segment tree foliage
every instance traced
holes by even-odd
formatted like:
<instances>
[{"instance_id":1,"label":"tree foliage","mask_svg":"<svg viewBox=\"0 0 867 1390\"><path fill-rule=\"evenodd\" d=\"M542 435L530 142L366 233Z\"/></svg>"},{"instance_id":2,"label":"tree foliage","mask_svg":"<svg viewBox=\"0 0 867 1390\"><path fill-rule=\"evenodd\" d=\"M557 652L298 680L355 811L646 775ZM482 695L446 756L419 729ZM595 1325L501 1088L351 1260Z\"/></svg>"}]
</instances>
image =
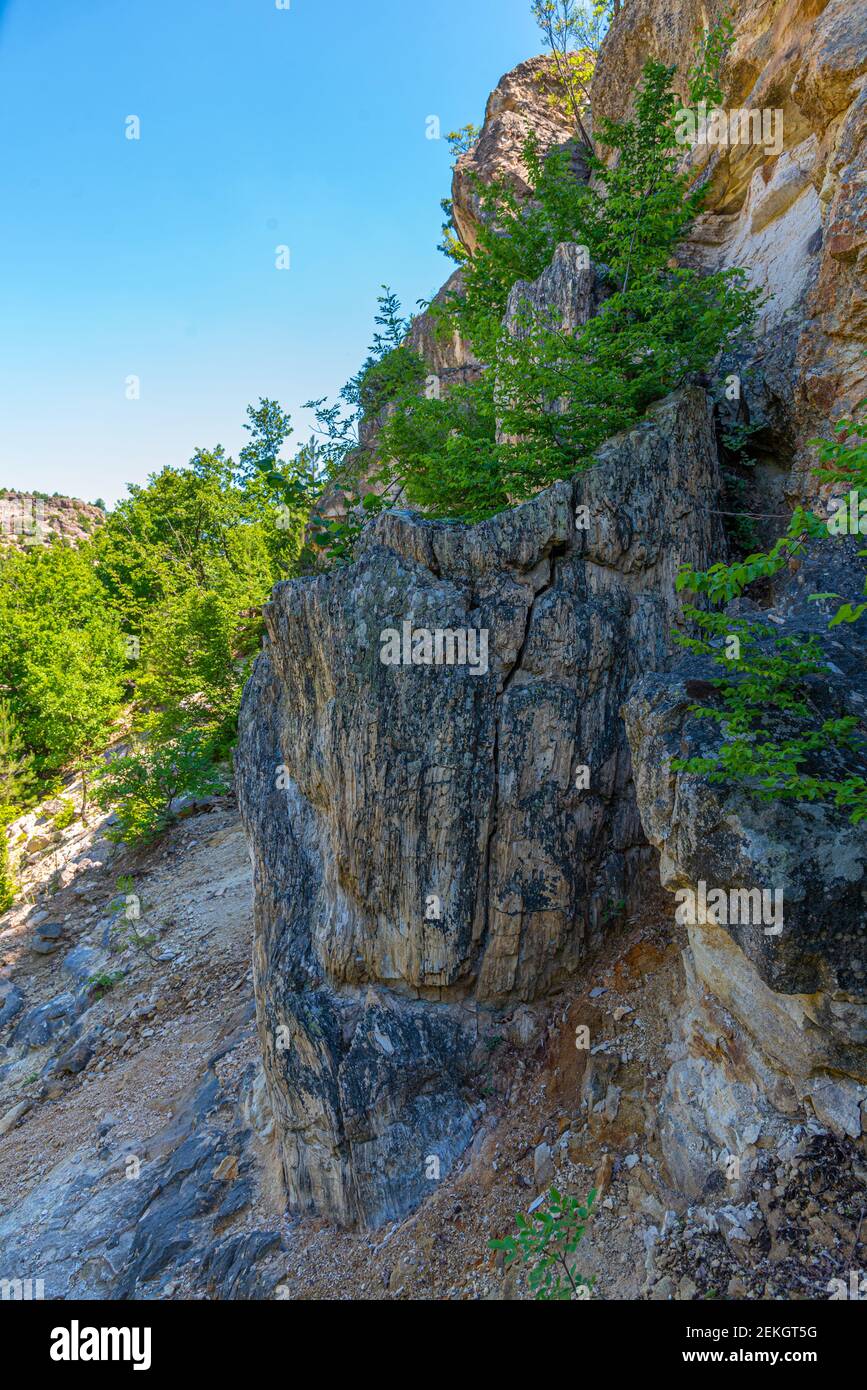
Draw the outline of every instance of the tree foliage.
<instances>
[{"instance_id":1,"label":"tree foliage","mask_svg":"<svg viewBox=\"0 0 867 1390\"><path fill-rule=\"evenodd\" d=\"M106 597L96 573L90 547L78 549L57 544L6 553L0 558L0 692L39 774L55 774L68 765L77 764L107 740L120 703L124 666L124 650L119 619L106 603Z\"/></svg>"},{"instance_id":2,"label":"tree foliage","mask_svg":"<svg viewBox=\"0 0 867 1390\"><path fill-rule=\"evenodd\" d=\"M589 1297L594 1280L581 1275L577 1262L572 1259L583 1236L596 1195L596 1190L591 1190L585 1203L551 1188L544 1205L535 1212L516 1215L516 1234L488 1242L491 1249L504 1252L506 1268L518 1262L526 1269L529 1289L536 1301L567 1301Z\"/></svg>"},{"instance_id":3,"label":"tree foliage","mask_svg":"<svg viewBox=\"0 0 867 1390\"><path fill-rule=\"evenodd\" d=\"M116 808L118 825L107 832L109 838L135 845L148 845L176 819L175 801L181 796L205 796L226 791L226 780L214 763L214 748L206 736L195 730L185 730L167 739L140 742L131 752L110 758L103 764L96 777L96 801L103 809Z\"/></svg>"},{"instance_id":4,"label":"tree foliage","mask_svg":"<svg viewBox=\"0 0 867 1390\"><path fill-rule=\"evenodd\" d=\"M619 0L532 0L531 9L542 33L544 44L551 54L555 85L548 92L549 102L572 122L588 149L592 149L592 141L585 125L590 106L590 89L598 55L615 8L619 10Z\"/></svg>"},{"instance_id":5,"label":"tree foliage","mask_svg":"<svg viewBox=\"0 0 867 1390\"><path fill-rule=\"evenodd\" d=\"M819 635L780 635L768 621L732 615L723 608L758 581L771 579L792 561L799 561L814 542L835 534L835 519L826 522L805 508L797 508L785 534L767 552L756 552L732 564L718 563L701 572L685 566L678 575L678 588L706 598L711 608L686 607L685 616L695 624L698 636L678 635L678 640L691 651L710 658L725 673L714 682L715 703L692 705L695 716L716 723L721 734L714 752L672 762L675 770L704 776L713 782L739 785L761 800L815 802L844 809L854 824L867 818L867 743L859 717L830 715L823 709L828 663ZM844 499L848 517L860 515L860 502L867 499L867 419L839 421L830 440L814 440L820 466L814 471ZM842 600L829 626L858 622L867 607L860 597L824 594L813 598Z\"/></svg>"},{"instance_id":6,"label":"tree foliage","mask_svg":"<svg viewBox=\"0 0 867 1390\"><path fill-rule=\"evenodd\" d=\"M196 450L187 467L165 467L143 486L133 485L97 531L77 548L58 542L0 554L0 817L9 818L36 794L53 788L61 771L76 771L82 779L82 811L95 756L125 727L147 736L146 752L136 756L148 774L135 781L135 764L100 780L103 803L110 787L118 793L121 824L137 836L149 787L165 782L176 765L187 779L181 791L201 785L199 762L224 759L233 743L241 689L260 641L263 606L275 582L297 572L309 507L307 488L298 485L299 459L281 456L292 425L278 403L264 398L248 410L249 441L236 464L220 446Z\"/></svg>"},{"instance_id":7,"label":"tree foliage","mask_svg":"<svg viewBox=\"0 0 867 1390\"><path fill-rule=\"evenodd\" d=\"M588 465L600 442L639 420L650 404L708 368L720 352L731 349L751 327L760 296L737 269L706 275L675 265L674 253L702 205L702 195L680 172L675 128L678 101L672 88L674 70L652 61L646 64L633 118L625 122L601 121L597 137L609 160L591 156L592 185L575 178L568 149L542 157L532 135L524 149L531 191L524 203L504 179L475 185L480 207L477 247L471 254L453 238L451 252L463 269L462 285L435 313L444 332L459 332L488 367L478 382L430 401L408 394L388 413L377 439L380 488L403 489L410 503L439 516L476 520ZM570 331L552 312L542 312L520 296L510 324L502 322L510 294L514 312L516 283L538 278L562 242L579 245L592 265L599 311Z\"/></svg>"}]
</instances>

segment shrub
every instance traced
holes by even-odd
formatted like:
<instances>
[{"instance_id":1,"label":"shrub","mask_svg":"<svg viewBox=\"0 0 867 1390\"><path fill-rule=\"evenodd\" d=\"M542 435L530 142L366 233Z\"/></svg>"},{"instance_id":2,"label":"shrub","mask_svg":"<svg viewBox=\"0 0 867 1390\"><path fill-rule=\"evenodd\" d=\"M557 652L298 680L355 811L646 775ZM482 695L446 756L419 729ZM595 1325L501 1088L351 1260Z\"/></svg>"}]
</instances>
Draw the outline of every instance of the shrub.
<instances>
[{"instance_id":1,"label":"shrub","mask_svg":"<svg viewBox=\"0 0 867 1390\"><path fill-rule=\"evenodd\" d=\"M112 990L124 977L123 972L103 972L89 977L87 983L87 989L99 999Z\"/></svg>"},{"instance_id":2,"label":"shrub","mask_svg":"<svg viewBox=\"0 0 867 1390\"><path fill-rule=\"evenodd\" d=\"M0 826L14 819L21 809L33 799L35 776L33 769L33 758L27 749L8 702L0 698Z\"/></svg>"},{"instance_id":3,"label":"shrub","mask_svg":"<svg viewBox=\"0 0 867 1390\"><path fill-rule=\"evenodd\" d=\"M60 807L53 818L53 824L56 830L62 830L69 827L76 820L76 813L73 801L69 798L65 798L61 800Z\"/></svg>"},{"instance_id":4,"label":"shrub","mask_svg":"<svg viewBox=\"0 0 867 1390\"><path fill-rule=\"evenodd\" d=\"M4 913L13 905L16 889L16 885L11 869L8 842L5 832L0 826L0 914Z\"/></svg>"},{"instance_id":5,"label":"shrub","mask_svg":"<svg viewBox=\"0 0 867 1390\"><path fill-rule=\"evenodd\" d=\"M489 1248L505 1252L506 1269L519 1260L527 1272L528 1284L534 1298L539 1301L567 1301L577 1298L587 1298L594 1281L579 1274L577 1263L571 1260L582 1238L596 1195L596 1189L591 1190L584 1206L568 1195L564 1197L552 1187L543 1206L531 1215L516 1214L516 1234L500 1240L490 1240Z\"/></svg>"},{"instance_id":6,"label":"shrub","mask_svg":"<svg viewBox=\"0 0 867 1390\"><path fill-rule=\"evenodd\" d=\"M174 821L173 802L182 795L203 796L226 791L226 778L212 762L212 745L207 736L198 731L185 731L163 741L155 740L105 764L97 775L96 802L104 810L112 808L118 817L119 826L108 833L109 838L133 845L148 845Z\"/></svg>"}]
</instances>

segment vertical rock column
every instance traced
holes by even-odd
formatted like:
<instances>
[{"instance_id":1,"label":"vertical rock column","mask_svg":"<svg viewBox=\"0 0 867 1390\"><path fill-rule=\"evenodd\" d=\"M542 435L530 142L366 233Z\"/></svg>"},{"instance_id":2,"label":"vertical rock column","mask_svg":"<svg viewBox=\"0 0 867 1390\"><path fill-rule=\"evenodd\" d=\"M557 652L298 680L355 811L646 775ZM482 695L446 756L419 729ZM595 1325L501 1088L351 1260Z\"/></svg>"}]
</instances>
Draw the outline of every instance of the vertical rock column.
<instances>
[{"instance_id":1,"label":"vertical rock column","mask_svg":"<svg viewBox=\"0 0 867 1390\"><path fill-rule=\"evenodd\" d=\"M650 855L638 818L620 706L637 673L666 665L669 631L679 612L673 579L680 563L705 564L723 551L717 508L718 470L709 404L702 391L689 388L659 405L643 425L604 446L592 470L474 528L432 522L401 512L384 513L364 533L354 565L278 586L266 613L267 641L244 696L237 761L238 791L253 857L256 910L255 973L259 1026L291 1202L343 1222L377 1226L412 1209L466 1146L481 1106L473 1083L475 1045L496 1011L541 996L580 969L589 949L635 894ZM440 649L466 659L436 664Z\"/></svg>"}]
</instances>

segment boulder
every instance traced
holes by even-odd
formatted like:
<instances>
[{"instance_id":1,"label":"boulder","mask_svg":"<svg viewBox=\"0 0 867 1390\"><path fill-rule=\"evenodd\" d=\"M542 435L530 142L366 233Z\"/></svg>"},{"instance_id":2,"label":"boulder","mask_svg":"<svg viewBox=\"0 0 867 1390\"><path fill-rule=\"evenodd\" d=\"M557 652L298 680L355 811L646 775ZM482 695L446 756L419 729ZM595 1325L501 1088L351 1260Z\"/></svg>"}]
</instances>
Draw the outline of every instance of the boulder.
<instances>
[{"instance_id":1,"label":"boulder","mask_svg":"<svg viewBox=\"0 0 867 1390\"><path fill-rule=\"evenodd\" d=\"M21 1011L24 1001L24 995L17 985L8 980L2 980L0 984L0 1030L14 1019Z\"/></svg>"},{"instance_id":2,"label":"boulder","mask_svg":"<svg viewBox=\"0 0 867 1390\"><path fill-rule=\"evenodd\" d=\"M85 945L81 945L71 950L65 955L61 964L61 969L73 979L79 985L84 984L93 977L101 973L108 963L109 959L107 953Z\"/></svg>"},{"instance_id":3,"label":"boulder","mask_svg":"<svg viewBox=\"0 0 867 1390\"><path fill-rule=\"evenodd\" d=\"M69 992L64 992L45 1003L29 1010L21 1016L12 1035L12 1044L28 1048L42 1047L57 1035L69 1029L86 1007L86 999Z\"/></svg>"},{"instance_id":4,"label":"boulder","mask_svg":"<svg viewBox=\"0 0 867 1390\"><path fill-rule=\"evenodd\" d=\"M30 948L35 954L44 955L52 954L61 948L65 931L62 923L46 921L39 924L34 930L30 940Z\"/></svg>"}]
</instances>

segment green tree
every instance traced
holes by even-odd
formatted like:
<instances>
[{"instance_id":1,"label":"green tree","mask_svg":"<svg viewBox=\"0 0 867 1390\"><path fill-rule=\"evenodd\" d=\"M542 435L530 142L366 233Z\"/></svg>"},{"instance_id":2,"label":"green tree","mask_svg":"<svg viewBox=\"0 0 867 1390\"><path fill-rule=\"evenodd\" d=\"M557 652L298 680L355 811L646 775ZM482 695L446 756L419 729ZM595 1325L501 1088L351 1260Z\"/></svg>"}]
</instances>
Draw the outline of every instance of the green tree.
<instances>
[{"instance_id":1,"label":"green tree","mask_svg":"<svg viewBox=\"0 0 867 1390\"><path fill-rule=\"evenodd\" d=\"M277 402L264 399L248 410L249 441L238 465L219 447L197 450L186 468L166 467L143 486L133 486L92 537L75 548L58 543L0 553L0 807L18 804L25 793L30 766L46 790L62 769L80 772L85 812L91 763L109 741L124 704L136 728L149 730L155 748L174 738L201 736L213 756L227 751L233 740L241 690L262 633L262 606L276 582L296 572L309 510L307 487L298 488L296 462L280 457L292 426Z\"/></svg>"},{"instance_id":2,"label":"green tree","mask_svg":"<svg viewBox=\"0 0 867 1390\"><path fill-rule=\"evenodd\" d=\"M455 164L463 154L468 153L476 143L481 133L481 128L473 123L469 123L459 129L450 132L445 136L450 146Z\"/></svg>"},{"instance_id":3,"label":"green tree","mask_svg":"<svg viewBox=\"0 0 867 1390\"><path fill-rule=\"evenodd\" d=\"M252 439L239 469L221 447L197 450L186 469L167 468L150 478L146 487L132 487L94 541L98 573L125 631L134 641L134 657L127 665L141 719L163 731L193 726L218 728L224 747L232 741L240 692L262 631L261 609L275 582L293 573L302 546L307 507L281 500L280 487L290 467L274 456L288 432L288 419L274 402L264 401L249 411Z\"/></svg>"},{"instance_id":4,"label":"green tree","mask_svg":"<svg viewBox=\"0 0 867 1390\"><path fill-rule=\"evenodd\" d=\"M17 887L11 868L7 835L4 829L0 824L0 914L4 913L13 905Z\"/></svg>"},{"instance_id":5,"label":"green tree","mask_svg":"<svg viewBox=\"0 0 867 1390\"><path fill-rule=\"evenodd\" d=\"M55 544L0 557L0 689L39 774L51 775L68 766L82 772L91 754L106 741L121 703L124 660L120 624L108 607L88 549Z\"/></svg>"},{"instance_id":6,"label":"green tree","mask_svg":"<svg viewBox=\"0 0 867 1390\"><path fill-rule=\"evenodd\" d=\"M244 446L239 456L239 464L242 478L273 468L277 465L284 443L292 434L291 416L282 409L277 401L261 397L258 406L247 407L248 423L243 426L251 435L250 441Z\"/></svg>"},{"instance_id":7,"label":"green tree","mask_svg":"<svg viewBox=\"0 0 867 1390\"><path fill-rule=\"evenodd\" d=\"M391 479L405 488L409 500L436 515L478 519L588 465L596 448L607 438L639 420L651 404L709 367L719 353L732 348L751 326L759 297L736 269L705 276L674 265L674 252L701 206L702 190L691 190L678 170L679 154L675 131L678 102L672 88L673 68L647 63L632 120L600 122L598 139L614 156L610 164L592 156L593 185L577 182L563 150L542 161L532 136L525 147L532 194L525 205L503 181L477 186L482 212L476 250L455 252L464 269L463 286L439 312L445 330L461 332L489 368L476 383L438 402L404 398L390 414L377 440L383 486ZM587 323L568 333L554 314L537 310L526 299L506 327L502 324L506 302L517 281L536 279L562 241L580 245L595 268L601 305Z\"/></svg>"},{"instance_id":8,"label":"green tree","mask_svg":"<svg viewBox=\"0 0 867 1390\"><path fill-rule=\"evenodd\" d=\"M442 398L418 398L399 406L383 426L377 446L381 463L376 476L382 488L404 488L410 504L435 517L455 517L474 522L506 508L510 501L502 465L502 451L496 444L497 413L493 393L494 376L488 372L480 384L455 387Z\"/></svg>"},{"instance_id":9,"label":"green tree","mask_svg":"<svg viewBox=\"0 0 867 1390\"><path fill-rule=\"evenodd\" d=\"M693 652L711 658L723 674L713 682L713 703L693 705L691 713L718 726L720 736L715 749L701 756L673 760L673 769L706 777L712 782L738 785L760 800L816 802L846 810L854 824L867 818L867 745L859 717L827 714L822 697L828 665L820 636L779 635L773 623L724 611L756 582L771 580L793 560L800 560L814 542L838 533L835 520L825 522L809 510L796 508L787 531L768 552L757 552L731 564L719 562L702 572L685 566L678 575L678 588L704 598L710 608L686 607L685 614L698 635L675 634L679 642ZM861 499L867 499L867 422L848 418L838 422L831 440L814 440L820 465L815 472L837 492L845 491L847 516L859 515ZM867 605L841 595L823 594L812 598L842 600L829 626L859 621Z\"/></svg>"},{"instance_id":10,"label":"green tree","mask_svg":"<svg viewBox=\"0 0 867 1390\"><path fill-rule=\"evenodd\" d=\"M690 99L694 104L705 103L710 107L720 106L725 98L721 85L721 74L724 61L734 39L734 26L730 16L726 15L715 25L707 29L696 48L694 64L688 75Z\"/></svg>"},{"instance_id":11,"label":"green tree","mask_svg":"<svg viewBox=\"0 0 867 1390\"><path fill-rule=\"evenodd\" d=\"M352 558L355 541L363 526L361 512L368 517L387 504L387 497L368 491L362 497L362 485L382 478L386 489L390 479L378 473L371 477L377 453L376 436L371 424L407 403L418 400L428 371L422 358L404 341L413 320L403 314L400 301L387 285L383 285L374 322L376 326L368 355L359 372L345 384L335 402L322 398L305 403L314 413L316 426L307 447L307 458L312 461L312 491L321 490L324 482L339 488L346 496L349 515L343 521L320 516L314 506L309 534L318 551L332 561L343 562Z\"/></svg>"},{"instance_id":12,"label":"green tree","mask_svg":"<svg viewBox=\"0 0 867 1390\"><path fill-rule=\"evenodd\" d=\"M0 700L0 826L6 823L26 806L34 790L36 778L33 768L33 758L27 749L22 735L15 721L10 704L7 700Z\"/></svg>"},{"instance_id":13,"label":"green tree","mask_svg":"<svg viewBox=\"0 0 867 1390\"><path fill-rule=\"evenodd\" d=\"M588 150L592 150L592 141L584 124L590 108L590 88L599 52L613 14L619 10L619 0L532 0L531 9L542 33L545 46L551 53L556 85L549 93L549 101L572 120Z\"/></svg>"}]
</instances>

